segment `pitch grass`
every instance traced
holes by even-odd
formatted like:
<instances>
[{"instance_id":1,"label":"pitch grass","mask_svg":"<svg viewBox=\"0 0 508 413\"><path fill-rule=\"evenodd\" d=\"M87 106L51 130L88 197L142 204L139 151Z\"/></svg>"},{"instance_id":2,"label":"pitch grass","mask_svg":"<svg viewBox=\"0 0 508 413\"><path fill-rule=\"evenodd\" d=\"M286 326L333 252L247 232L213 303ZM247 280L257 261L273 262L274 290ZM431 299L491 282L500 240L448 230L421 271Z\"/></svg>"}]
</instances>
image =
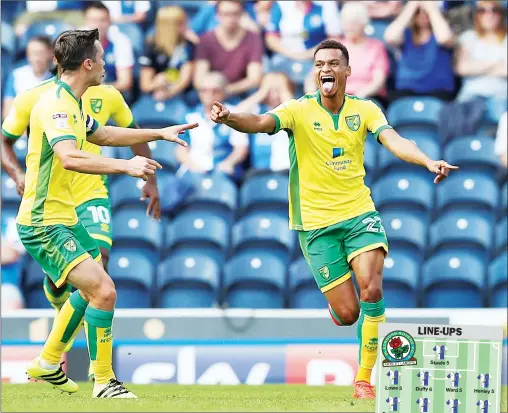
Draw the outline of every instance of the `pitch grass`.
<instances>
[{"instance_id":1,"label":"pitch grass","mask_svg":"<svg viewBox=\"0 0 508 413\"><path fill-rule=\"evenodd\" d=\"M42 383L31 383L26 385L2 384L1 412L208 412L220 411L253 412L375 412L374 401L358 401L352 398L353 387L285 385L241 386L188 386L166 385L133 385L127 386L141 398L136 400L91 400L91 385L87 383L80 383L80 391L72 395L64 394L52 389L50 385ZM503 386L501 412L507 412L507 386Z\"/></svg>"}]
</instances>

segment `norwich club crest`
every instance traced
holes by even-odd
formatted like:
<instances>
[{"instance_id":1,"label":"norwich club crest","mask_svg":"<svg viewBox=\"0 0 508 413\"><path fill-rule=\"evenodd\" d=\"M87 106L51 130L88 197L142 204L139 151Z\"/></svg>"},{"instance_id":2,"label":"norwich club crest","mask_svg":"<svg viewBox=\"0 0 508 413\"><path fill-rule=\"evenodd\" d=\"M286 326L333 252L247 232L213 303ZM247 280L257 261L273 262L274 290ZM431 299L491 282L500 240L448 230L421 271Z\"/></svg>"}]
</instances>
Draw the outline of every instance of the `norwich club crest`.
<instances>
[{"instance_id":1,"label":"norwich club crest","mask_svg":"<svg viewBox=\"0 0 508 413\"><path fill-rule=\"evenodd\" d=\"M90 99L91 107L92 111L96 114L97 114L101 111L102 107L102 103L103 103L102 99Z\"/></svg>"},{"instance_id":2,"label":"norwich club crest","mask_svg":"<svg viewBox=\"0 0 508 413\"><path fill-rule=\"evenodd\" d=\"M411 335L403 331L393 331L385 337L382 343L382 351L384 358L383 367L416 365L418 361L414 358L415 350L415 341Z\"/></svg>"},{"instance_id":3,"label":"norwich club crest","mask_svg":"<svg viewBox=\"0 0 508 413\"><path fill-rule=\"evenodd\" d=\"M319 270L318 270L322 277L326 280L328 280L330 276L329 270L328 266L324 266L324 267L319 268Z\"/></svg>"},{"instance_id":4,"label":"norwich club crest","mask_svg":"<svg viewBox=\"0 0 508 413\"><path fill-rule=\"evenodd\" d=\"M354 132L358 131L359 128L361 123L361 120L359 115L351 115L353 116L348 116L345 118L347 126Z\"/></svg>"},{"instance_id":5,"label":"norwich club crest","mask_svg":"<svg viewBox=\"0 0 508 413\"><path fill-rule=\"evenodd\" d=\"M75 241L72 239L71 239L64 243L64 248L70 252L75 252L77 248Z\"/></svg>"}]
</instances>

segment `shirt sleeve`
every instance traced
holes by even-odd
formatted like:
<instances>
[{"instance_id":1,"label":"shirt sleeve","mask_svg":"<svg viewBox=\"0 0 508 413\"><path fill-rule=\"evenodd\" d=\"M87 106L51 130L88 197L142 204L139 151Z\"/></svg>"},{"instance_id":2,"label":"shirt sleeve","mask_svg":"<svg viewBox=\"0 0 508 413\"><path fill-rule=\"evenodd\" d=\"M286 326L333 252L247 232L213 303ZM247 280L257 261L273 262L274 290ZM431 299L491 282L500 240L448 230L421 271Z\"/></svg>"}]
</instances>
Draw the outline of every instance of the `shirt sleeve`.
<instances>
[{"instance_id":1,"label":"shirt sleeve","mask_svg":"<svg viewBox=\"0 0 508 413\"><path fill-rule=\"evenodd\" d=\"M130 68L134 66L134 54L132 44L129 38L124 34L120 32L116 32L111 40L114 42L114 46L115 66L119 69Z\"/></svg>"},{"instance_id":2,"label":"shirt sleeve","mask_svg":"<svg viewBox=\"0 0 508 413\"><path fill-rule=\"evenodd\" d=\"M209 40L208 42L209 37L205 34L200 38L200 42L199 43L196 47L195 56L196 60L209 60L208 52L209 48Z\"/></svg>"},{"instance_id":3,"label":"shirt sleeve","mask_svg":"<svg viewBox=\"0 0 508 413\"><path fill-rule=\"evenodd\" d=\"M97 122L94 118L87 114L86 117L86 131L87 137L93 134L98 129L99 125L98 120Z\"/></svg>"},{"instance_id":4,"label":"shirt sleeve","mask_svg":"<svg viewBox=\"0 0 508 413\"><path fill-rule=\"evenodd\" d=\"M508 140L507 133L508 135L508 112L505 112L501 117L497 130L495 142L495 153L498 157L507 152Z\"/></svg>"},{"instance_id":5,"label":"shirt sleeve","mask_svg":"<svg viewBox=\"0 0 508 413\"><path fill-rule=\"evenodd\" d=\"M18 139L25 131L28 127L30 122L30 110L25 110L26 104L26 96L24 92L15 98L12 106L10 110L8 115L4 121L2 125L2 131L3 135L10 139Z\"/></svg>"},{"instance_id":6,"label":"shirt sleeve","mask_svg":"<svg viewBox=\"0 0 508 413\"><path fill-rule=\"evenodd\" d=\"M31 123L35 122L39 122L50 145L53 148L56 143L65 140L77 140L70 121L73 115L74 114L62 105L58 105L52 109L44 109L40 106L36 106L34 109L35 112L31 119Z\"/></svg>"},{"instance_id":7,"label":"shirt sleeve","mask_svg":"<svg viewBox=\"0 0 508 413\"><path fill-rule=\"evenodd\" d=\"M256 33L251 33L251 40L249 43L249 47L250 51L249 56L249 63L261 63L262 61L264 51L264 47L261 35Z\"/></svg>"},{"instance_id":8,"label":"shirt sleeve","mask_svg":"<svg viewBox=\"0 0 508 413\"><path fill-rule=\"evenodd\" d=\"M276 124L273 134L277 133L282 129L287 129L294 130L296 123L296 118L295 114L298 102L294 99L287 102L280 105L267 113L272 116L275 120Z\"/></svg>"},{"instance_id":9,"label":"shirt sleeve","mask_svg":"<svg viewBox=\"0 0 508 413\"><path fill-rule=\"evenodd\" d=\"M270 21L267 26L267 32L270 33L276 34L280 34L280 22L282 18L282 12L278 2L274 2L271 8L271 12Z\"/></svg>"},{"instance_id":10,"label":"shirt sleeve","mask_svg":"<svg viewBox=\"0 0 508 413\"><path fill-rule=\"evenodd\" d=\"M129 128L133 127L135 123L133 115L131 110L125 101L122 94L116 89L114 89L114 93L112 96L112 104L113 110L112 117L116 125L120 127Z\"/></svg>"},{"instance_id":11,"label":"shirt sleeve","mask_svg":"<svg viewBox=\"0 0 508 413\"><path fill-rule=\"evenodd\" d=\"M4 98L15 98L16 94L16 92L14 86L14 76L12 72L8 75L7 81L6 79L5 89L3 95Z\"/></svg>"},{"instance_id":12,"label":"shirt sleeve","mask_svg":"<svg viewBox=\"0 0 508 413\"><path fill-rule=\"evenodd\" d=\"M153 44L150 42L146 42L144 47L143 49L143 53L138 59L138 63L139 63L141 67L150 67L154 68L154 51Z\"/></svg>"},{"instance_id":13,"label":"shirt sleeve","mask_svg":"<svg viewBox=\"0 0 508 413\"><path fill-rule=\"evenodd\" d=\"M389 125L385 116L381 110L376 104L371 101L366 101L366 125L368 130L374 135L375 139L379 142L379 135L383 130L393 128Z\"/></svg>"}]
</instances>

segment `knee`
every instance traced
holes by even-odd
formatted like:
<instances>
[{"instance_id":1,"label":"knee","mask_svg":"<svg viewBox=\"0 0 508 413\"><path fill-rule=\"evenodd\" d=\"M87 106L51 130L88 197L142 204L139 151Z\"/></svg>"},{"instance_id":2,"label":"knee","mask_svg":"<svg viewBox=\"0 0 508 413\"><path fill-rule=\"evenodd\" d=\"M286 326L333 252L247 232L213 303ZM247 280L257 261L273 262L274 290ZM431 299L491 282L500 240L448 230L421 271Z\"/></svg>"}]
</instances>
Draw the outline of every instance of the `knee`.
<instances>
[{"instance_id":1,"label":"knee","mask_svg":"<svg viewBox=\"0 0 508 413\"><path fill-rule=\"evenodd\" d=\"M97 283L95 285L94 291L92 294L101 306L109 307L113 307L116 301L117 297L116 289L114 284L112 280L106 275Z\"/></svg>"},{"instance_id":2,"label":"knee","mask_svg":"<svg viewBox=\"0 0 508 413\"><path fill-rule=\"evenodd\" d=\"M371 284L366 288L361 291L361 299L364 303L365 302L375 303L381 300L383 296L382 294L382 290L381 285Z\"/></svg>"}]
</instances>

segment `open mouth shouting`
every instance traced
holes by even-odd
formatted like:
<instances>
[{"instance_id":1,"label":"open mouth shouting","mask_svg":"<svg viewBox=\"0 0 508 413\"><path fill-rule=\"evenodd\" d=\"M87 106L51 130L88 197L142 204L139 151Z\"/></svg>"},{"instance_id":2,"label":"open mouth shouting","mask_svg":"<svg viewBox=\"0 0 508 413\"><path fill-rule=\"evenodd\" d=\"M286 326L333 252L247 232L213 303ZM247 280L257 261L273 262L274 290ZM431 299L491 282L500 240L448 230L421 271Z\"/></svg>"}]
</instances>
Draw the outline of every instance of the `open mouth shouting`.
<instances>
[{"instance_id":1,"label":"open mouth shouting","mask_svg":"<svg viewBox=\"0 0 508 413\"><path fill-rule=\"evenodd\" d=\"M326 76L321 76L321 80L322 90L327 93L331 93L335 84L335 79L333 76L329 75L324 75Z\"/></svg>"}]
</instances>

